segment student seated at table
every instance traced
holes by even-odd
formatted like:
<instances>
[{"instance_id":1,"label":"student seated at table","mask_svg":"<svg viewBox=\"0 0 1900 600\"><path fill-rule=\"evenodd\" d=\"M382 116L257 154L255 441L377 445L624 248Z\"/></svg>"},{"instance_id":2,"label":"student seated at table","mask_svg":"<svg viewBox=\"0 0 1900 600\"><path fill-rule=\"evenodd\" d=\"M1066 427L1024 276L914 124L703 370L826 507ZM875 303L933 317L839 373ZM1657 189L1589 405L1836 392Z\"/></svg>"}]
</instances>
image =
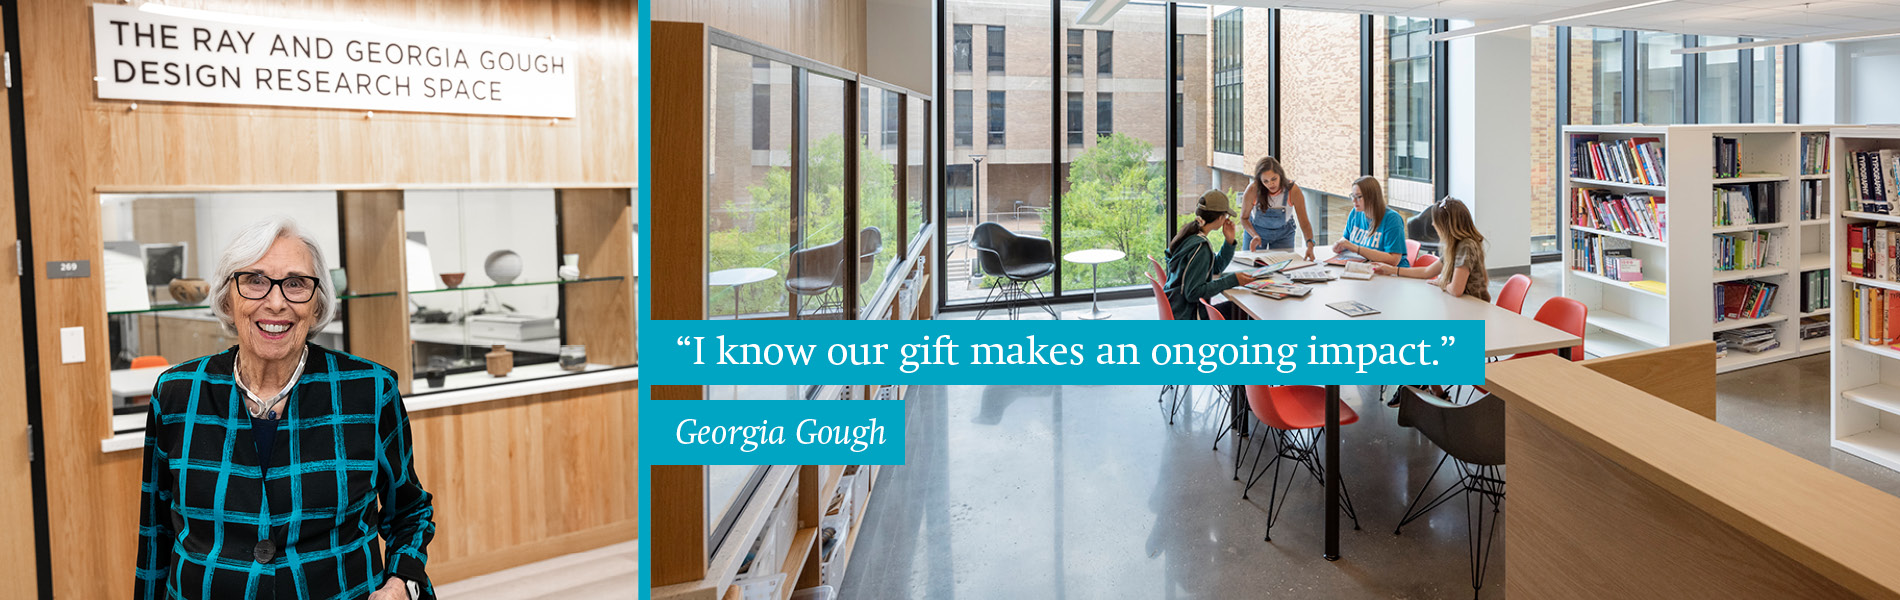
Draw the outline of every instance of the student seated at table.
<instances>
[{"instance_id":1,"label":"student seated at table","mask_svg":"<svg viewBox=\"0 0 1900 600\"><path fill-rule=\"evenodd\" d=\"M1436 279L1437 286L1454 297L1471 296L1489 302L1488 277L1485 266L1483 245L1486 238L1476 229L1474 220L1466 205L1458 199L1447 197L1435 204L1435 215L1432 222L1449 260L1441 260L1424 267L1395 267L1383 264L1374 264L1375 273L1422 279Z\"/></svg>"},{"instance_id":2,"label":"student seated at table","mask_svg":"<svg viewBox=\"0 0 1900 600\"><path fill-rule=\"evenodd\" d=\"M1233 259L1237 234L1229 199L1222 191L1210 190L1202 195L1196 209L1196 218L1184 224L1169 242L1166 256L1168 276L1164 286L1174 320L1198 320L1207 318L1200 301L1218 296L1225 290L1252 282L1253 278L1244 272L1222 275L1222 271ZM1213 305L1228 319L1238 319L1244 314L1232 301L1223 301ZM1211 249L1207 234L1219 228L1225 237L1223 247L1217 252Z\"/></svg>"},{"instance_id":3,"label":"student seated at table","mask_svg":"<svg viewBox=\"0 0 1900 600\"><path fill-rule=\"evenodd\" d=\"M1366 176L1354 181L1352 194L1354 209L1347 218L1344 237L1333 246L1335 253L1354 252L1373 262L1402 267L1410 267L1406 254L1405 220L1397 211L1388 207L1379 182L1374 177Z\"/></svg>"}]
</instances>

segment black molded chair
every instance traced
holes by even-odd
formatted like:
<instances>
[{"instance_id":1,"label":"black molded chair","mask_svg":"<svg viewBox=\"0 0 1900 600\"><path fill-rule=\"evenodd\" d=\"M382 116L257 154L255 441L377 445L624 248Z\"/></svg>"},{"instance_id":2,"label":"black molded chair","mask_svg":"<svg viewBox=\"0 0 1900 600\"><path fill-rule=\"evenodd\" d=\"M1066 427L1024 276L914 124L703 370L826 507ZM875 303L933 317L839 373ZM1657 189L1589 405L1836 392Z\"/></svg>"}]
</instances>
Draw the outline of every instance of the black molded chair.
<instances>
[{"instance_id":1,"label":"black molded chair","mask_svg":"<svg viewBox=\"0 0 1900 600\"><path fill-rule=\"evenodd\" d=\"M1482 586L1491 549L1494 545L1497 520L1505 494L1501 467L1505 464L1505 401L1490 393L1469 404L1456 405L1410 386L1399 390L1400 409L1398 424L1413 427L1446 452L1415 496L1394 532L1397 536L1404 526L1418 519L1459 493L1465 500L1468 523L1467 532L1474 599ZM1431 487L1432 481L1447 461L1452 462L1459 475L1458 481L1420 508L1419 504Z\"/></svg>"},{"instance_id":2,"label":"black molded chair","mask_svg":"<svg viewBox=\"0 0 1900 600\"><path fill-rule=\"evenodd\" d=\"M1003 278L1001 284L992 288L985 302L999 301L1009 304L1007 309L1011 319L1017 318L1021 301L1031 301L1055 318L1060 318L1046 300L1046 295L1035 281L1053 275L1056 266L1052 241L1041 237L1015 234L996 222L984 222L976 226L969 243L978 254L980 267L984 275ZM976 318L981 319L989 309L984 309Z\"/></svg>"}]
</instances>

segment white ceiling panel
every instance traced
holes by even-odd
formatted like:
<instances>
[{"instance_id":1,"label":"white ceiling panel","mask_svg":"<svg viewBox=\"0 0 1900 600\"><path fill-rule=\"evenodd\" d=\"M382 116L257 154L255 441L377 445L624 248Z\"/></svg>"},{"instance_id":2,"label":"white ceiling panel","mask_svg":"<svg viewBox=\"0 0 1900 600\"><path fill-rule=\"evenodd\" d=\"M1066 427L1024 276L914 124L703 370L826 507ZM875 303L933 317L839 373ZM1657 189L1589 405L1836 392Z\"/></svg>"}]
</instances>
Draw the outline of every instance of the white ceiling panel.
<instances>
[{"instance_id":1,"label":"white ceiling panel","mask_svg":"<svg viewBox=\"0 0 1900 600\"><path fill-rule=\"evenodd\" d=\"M1900 25L1900 0L1733 0L1680 0L1614 12L1559 24L1707 35L1766 38L1832 34L1893 28ZM1237 0L1220 4L1265 7L1278 7L1466 20L1479 23L1534 22L1565 11L1600 4L1603 0L1532 0L1510 1L1464 0Z\"/></svg>"}]
</instances>

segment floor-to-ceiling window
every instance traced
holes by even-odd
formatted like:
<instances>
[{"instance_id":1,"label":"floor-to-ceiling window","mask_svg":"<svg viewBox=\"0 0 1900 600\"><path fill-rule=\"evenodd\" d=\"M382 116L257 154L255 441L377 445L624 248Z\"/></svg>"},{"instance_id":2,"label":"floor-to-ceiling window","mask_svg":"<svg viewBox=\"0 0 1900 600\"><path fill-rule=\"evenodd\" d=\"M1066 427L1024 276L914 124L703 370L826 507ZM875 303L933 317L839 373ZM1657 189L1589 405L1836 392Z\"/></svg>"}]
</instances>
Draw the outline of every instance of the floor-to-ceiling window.
<instances>
[{"instance_id":1,"label":"floor-to-ceiling window","mask_svg":"<svg viewBox=\"0 0 1900 600\"><path fill-rule=\"evenodd\" d=\"M1059 238L1058 251L1064 254L1091 249L1111 249L1125 253L1123 259L1095 266L1065 263L1060 285L1065 294L1146 284L1147 257L1163 258L1166 237L1168 121L1172 97L1166 57L1173 40L1167 36L1167 8L1164 4L1128 3L1103 25L1078 25L1076 21L1089 4L1083 0L1062 1L1062 26L1087 29L1084 76L1064 79L1064 92L1082 97L1083 144L1062 149L1063 175L1056 221L1045 226L1045 232ZM1065 126L1072 132L1078 129L1073 121ZM1067 110L1064 119L1079 116Z\"/></svg>"},{"instance_id":2,"label":"floor-to-ceiling window","mask_svg":"<svg viewBox=\"0 0 1900 600\"><path fill-rule=\"evenodd\" d=\"M1684 91L1689 83L1684 81L1684 57L1670 52L1683 46L1683 35L1655 32L1639 32L1637 36L1637 120L1646 124L1659 125L1680 123L1684 121L1685 96Z\"/></svg>"},{"instance_id":3,"label":"floor-to-ceiling window","mask_svg":"<svg viewBox=\"0 0 1900 600\"><path fill-rule=\"evenodd\" d=\"M1618 29L1572 29L1572 39L1584 42L1572 44L1572 98L1581 104L1581 111L1574 105L1571 111L1572 124L1611 124L1628 122L1624 110L1626 69L1624 33ZM1576 77L1577 68L1587 69L1584 77Z\"/></svg>"},{"instance_id":4,"label":"floor-to-ceiling window","mask_svg":"<svg viewBox=\"0 0 1900 600\"><path fill-rule=\"evenodd\" d=\"M942 0L946 62L953 64L943 81L952 135L943 137L941 158L945 179L945 216L940 236L944 243L941 288L947 305L981 302L998 280L983 273L966 241L977 223L995 222L1012 231L1028 235L1042 235L1044 214L1052 204L1051 112L1057 108L1053 88L1055 74L1073 72L1058 66L1051 46L1059 39L1066 43L1075 38L1056 25L1050 4L1001 0ZM975 51L976 68L956 69L965 46Z\"/></svg>"},{"instance_id":5,"label":"floor-to-ceiling window","mask_svg":"<svg viewBox=\"0 0 1900 600\"><path fill-rule=\"evenodd\" d=\"M1428 40L1431 30L1431 20L1388 16L1384 41L1390 55L1386 62L1387 79L1385 89L1389 116L1387 123L1389 162L1388 173L1391 177L1427 182L1431 176L1432 108L1433 104L1431 78L1432 63L1431 44Z\"/></svg>"},{"instance_id":6,"label":"floor-to-ceiling window","mask_svg":"<svg viewBox=\"0 0 1900 600\"><path fill-rule=\"evenodd\" d=\"M1693 55L1697 65L1698 76L1697 87L1697 122L1702 123L1742 123L1742 75L1741 52L1737 50L1717 50ZM1738 43L1740 39L1733 37L1703 36L1698 39L1698 46L1718 46Z\"/></svg>"}]
</instances>

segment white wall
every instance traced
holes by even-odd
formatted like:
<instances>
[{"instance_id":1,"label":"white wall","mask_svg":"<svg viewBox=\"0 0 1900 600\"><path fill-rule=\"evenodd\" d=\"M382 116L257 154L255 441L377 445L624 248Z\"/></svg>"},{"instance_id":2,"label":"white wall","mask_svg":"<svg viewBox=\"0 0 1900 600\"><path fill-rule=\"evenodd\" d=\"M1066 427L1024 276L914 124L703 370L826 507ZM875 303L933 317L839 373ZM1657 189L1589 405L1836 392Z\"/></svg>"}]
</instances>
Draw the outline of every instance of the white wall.
<instances>
[{"instance_id":1,"label":"white wall","mask_svg":"<svg viewBox=\"0 0 1900 600\"><path fill-rule=\"evenodd\" d=\"M1835 44L1838 83L1835 88L1841 123L1857 124L1895 124L1900 121L1900 72L1900 38L1883 39ZM1805 68L1801 77L1808 77ZM1808 98L1804 97L1803 104L1807 104Z\"/></svg>"},{"instance_id":2,"label":"white wall","mask_svg":"<svg viewBox=\"0 0 1900 600\"><path fill-rule=\"evenodd\" d=\"M1493 269L1530 265L1530 140L1531 123L1530 104L1531 43L1528 30L1521 29L1456 40L1450 43L1449 136L1450 195L1469 203L1478 228L1487 237L1486 267Z\"/></svg>"},{"instance_id":3,"label":"white wall","mask_svg":"<svg viewBox=\"0 0 1900 600\"><path fill-rule=\"evenodd\" d=\"M933 73L933 27L934 11L930 0L869 0L866 4L866 25L867 75L879 80L906 87L919 92L930 93L935 83Z\"/></svg>"},{"instance_id":4,"label":"white wall","mask_svg":"<svg viewBox=\"0 0 1900 600\"><path fill-rule=\"evenodd\" d=\"M195 255L199 278L213 276L219 256L227 244L246 228L261 221L280 216L288 216L308 234L317 239L327 268L332 269L340 267L340 247L338 234L336 194L332 192L274 192L270 193L220 193L197 196L195 203L196 226L200 246L190 251Z\"/></svg>"},{"instance_id":5,"label":"white wall","mask_svg":"<svg viewBox=\"0 0 1900 600\"><path fill-rule=\"evenodd\" d=\"M1836 124L1841 117L1838 89L1839 71L1837 46L1830 43L1812 43L1799 46L1799 115L1801 124Z\"/></svg>"},{"instance_id":6,"label":"white wall","mask_svg":"<svg viewBox=\"0 0 1900 600\"><path fill-rule=\"evenodd\" d=\"M505 248L521 255L524 270L514 283L556 281L559 259L555 236L556 224L553 190L412 191L405 194L404 218L407 231L424 232L434 273L465 273L462 287L494 285L483 269L488 254ZM558 291L555 286L533 286L493 290L496 297L522 313L554 317L558 307ZM412 299L420 305L454 311L476 308L483 300L483 292L411 295ZM431 289L445 289L439 278L433 278ZM582 275L588 274L588 265L581 264Z\"/></svg>"}]
</instances>

